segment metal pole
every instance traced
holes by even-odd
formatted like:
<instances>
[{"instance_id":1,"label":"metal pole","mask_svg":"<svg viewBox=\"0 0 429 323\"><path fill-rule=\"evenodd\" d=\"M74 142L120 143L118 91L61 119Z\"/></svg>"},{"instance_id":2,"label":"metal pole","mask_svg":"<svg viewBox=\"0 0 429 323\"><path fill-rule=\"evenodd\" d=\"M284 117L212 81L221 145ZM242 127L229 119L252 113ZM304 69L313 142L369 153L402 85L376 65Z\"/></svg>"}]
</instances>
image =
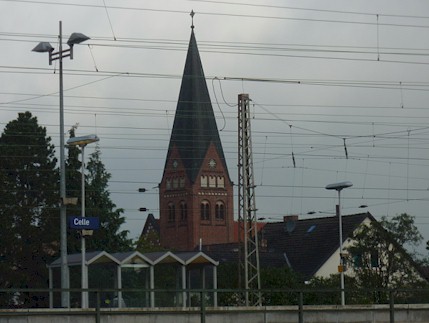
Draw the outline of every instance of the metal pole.
<instances>
[{"instance_id":1,"label":"metal pole","mask_svg":"<svg viewBox=\"0 0 429 323\"><path fill-rule=\"evenodd\" d=\"M88 288L87 270L86 261L86 244L84 232L82 229L81 240L81 283L82 293L81 308L88 308L88 292L84 290ZM84 219L85 215L85 168L84 166L85 156L84 154L86 145L81 145L82 152L81 173L82 188L81 189L81 215Z\"/></svg>"},{"instance_id":2,"label":"metal pole","mask_svg":"<svg viewBox=\"0 0 429 323\"><path fill-rule=\"evenodd\" d=\"M390 290L389 293L389 311L390 323L394 323L395 322L394 313L394 294L392 290Z\"/></svg>"},{"instance_id":3,"label":"metal pole","mask_svg":"<svg viewBox=\"0 0 429 323\"><path fill-rule=\"evenodd\" d=\"M205 323L206 321L206 311L205 296L205 292L203 289L200 293L200 323Z\"/></svg>"},{"instance_id":4,"label":"metal pole","mask_svg":"<svg viewBox=\"0 0 429 323\"><path fill-rule=\"evenodd\" d=\"M64 203L66 195L65 163L65 153L64 130L64 111L63 88L63 71L62 48L62 22L59 21L59 88L60 113L60 201L60 238L61 260L61 304L64 309L70 307L69 288L69 280L67 258L67 234L66 207Z\"/></svg>"},{"instance_id":5,"label":"metal pole","mask_svg":"<svg viewBox=\"0 0 429 323\"><path fill-rule=\"evenodd\" d=\"M341 305L344 306L345 304L345 297L344 284L345 286L344 279L344 264L342 252L343 239L342 228L341 207L341 191L339 188L338 193L338 208L339 228L339 240L340 262L341 270L340 274L341 300Z\"/></svg>"},{"instance_id":6,"label":"metal pole","mask_svg":"<svg viewBox=\"0 0 429 323\"><path fill-rule=\"evenodd\" d=\"M100 292L98 289L96 292L96 323L100 323L101 321L101 313L100 309L101 305L101 299Z\"/></svg>"}]
</instances>

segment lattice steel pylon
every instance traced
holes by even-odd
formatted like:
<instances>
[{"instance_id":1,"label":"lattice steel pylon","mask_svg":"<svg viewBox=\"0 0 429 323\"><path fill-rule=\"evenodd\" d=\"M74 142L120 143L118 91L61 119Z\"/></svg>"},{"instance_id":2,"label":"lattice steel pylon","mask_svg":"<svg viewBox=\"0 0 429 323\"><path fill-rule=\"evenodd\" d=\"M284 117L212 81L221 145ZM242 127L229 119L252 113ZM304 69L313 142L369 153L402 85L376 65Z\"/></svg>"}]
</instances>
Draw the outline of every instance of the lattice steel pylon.
<instances>
[{"instance_id":1,"label":"lattice steel pylon","mask_svg":"<svg viewBox=\"0 0 429 323\"><path fill-rule=\"evenodd\" d=\"M260 279L258 241L257 222L255 200L255 189L253 171L253 163L251 133L249 103L249 94L238 94L238 202L238 207L239 237L240 245L239 268L240 285L245 288L245 302L246 306L262 306L260 288Z\"/></svg>"}]
</instances>

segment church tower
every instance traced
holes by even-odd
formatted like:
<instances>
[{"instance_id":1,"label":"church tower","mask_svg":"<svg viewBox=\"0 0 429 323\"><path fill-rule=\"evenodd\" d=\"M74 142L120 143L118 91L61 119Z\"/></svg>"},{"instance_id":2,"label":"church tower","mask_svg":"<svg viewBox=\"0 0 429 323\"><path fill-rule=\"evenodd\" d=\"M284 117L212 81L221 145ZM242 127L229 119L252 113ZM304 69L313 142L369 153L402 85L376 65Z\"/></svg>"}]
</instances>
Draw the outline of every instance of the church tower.
<instances>
[{"instance_id":1,"label":"church tower","mask_svg":"<svg viewBox=\"0 0 429 323\"><path fill-rule=\"evenodd\" d=\"M204 245L233 242L234 231L233 206L233 184L230 178L214 115L194 32L193 25L191 34L176 112L165 164L162 180L159 186L160 216L160 230L161 246L180 251L194 250L200 243Z\"/></svg>"}]
</instances>

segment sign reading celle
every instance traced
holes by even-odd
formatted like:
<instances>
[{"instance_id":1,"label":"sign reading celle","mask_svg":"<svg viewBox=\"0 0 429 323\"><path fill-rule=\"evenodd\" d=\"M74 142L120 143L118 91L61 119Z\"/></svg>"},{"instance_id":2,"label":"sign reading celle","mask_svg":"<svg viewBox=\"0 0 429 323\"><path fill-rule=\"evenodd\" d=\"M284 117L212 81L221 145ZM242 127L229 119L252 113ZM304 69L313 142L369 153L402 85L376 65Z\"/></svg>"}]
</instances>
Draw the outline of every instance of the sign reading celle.
<instances>
[{"instance_id":1,"label":"sign reading celle","mask_svg":"<svg viewBox=\"0 0 429 323\"><path fill-rule=\"evenodd\" d=\"M99 218L97 217L86 217L73 216L69 217L69 226L71 229L88 230L95 230L99 229Z\"/></svg>"}]
</instances>

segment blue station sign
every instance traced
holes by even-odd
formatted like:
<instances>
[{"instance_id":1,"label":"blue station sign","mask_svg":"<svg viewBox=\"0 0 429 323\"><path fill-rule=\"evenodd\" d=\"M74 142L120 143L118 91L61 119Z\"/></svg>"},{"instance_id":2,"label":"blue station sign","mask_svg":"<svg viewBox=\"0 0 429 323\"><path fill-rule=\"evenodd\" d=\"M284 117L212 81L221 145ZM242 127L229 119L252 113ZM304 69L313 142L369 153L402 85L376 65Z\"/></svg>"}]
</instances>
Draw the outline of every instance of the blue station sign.
<instances>
[{"instance_id":1,"label":"blue station sign","mask_svg":"<svg viewBox=\"0 0 429 323\"><path fill-rule=\"evenodd\" d=\"M99 229L100 225L98 217L88 217L70 216L69 219L69 226L71 229L86 230L95 230Z\"/></svg>"}]
</instances>

